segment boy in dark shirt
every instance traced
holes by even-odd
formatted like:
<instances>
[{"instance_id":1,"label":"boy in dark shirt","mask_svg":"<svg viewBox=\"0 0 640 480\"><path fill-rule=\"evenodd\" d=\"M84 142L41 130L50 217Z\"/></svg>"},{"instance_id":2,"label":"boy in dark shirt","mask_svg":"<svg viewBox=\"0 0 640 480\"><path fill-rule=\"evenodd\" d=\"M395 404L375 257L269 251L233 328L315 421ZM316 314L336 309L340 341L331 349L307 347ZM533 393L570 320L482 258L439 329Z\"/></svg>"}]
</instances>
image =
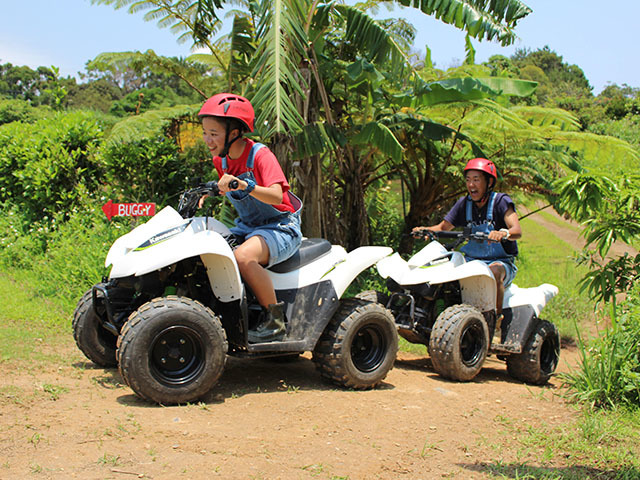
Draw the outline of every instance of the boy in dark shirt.
<instances>
[{"instance_id":1,"label":"boy in dark shirt","mask_svg":"<svg viewBox=\"0 0 640 480\"><path fill-rule=\"evenodd\" d=\"M522 232L513 200L506 194L493 191L497 178L497 171L494 163L487 159L477 158L469 161L464 169L466 185L468 195L460 198L439 224L428 227L416 227L414 231L426 230L435 231L448 231L458 227L471 227L473 232L483 232L488 234L488 242L469 241L461 250L469 260L477 259L486 262L495 277L497 288L496 309L497 319L495 332L499 335L502 318L502 306L505 290L514 280L517 270L514 260L518 253L517 239L521 238Z\"/></svg>"}]
</instances>

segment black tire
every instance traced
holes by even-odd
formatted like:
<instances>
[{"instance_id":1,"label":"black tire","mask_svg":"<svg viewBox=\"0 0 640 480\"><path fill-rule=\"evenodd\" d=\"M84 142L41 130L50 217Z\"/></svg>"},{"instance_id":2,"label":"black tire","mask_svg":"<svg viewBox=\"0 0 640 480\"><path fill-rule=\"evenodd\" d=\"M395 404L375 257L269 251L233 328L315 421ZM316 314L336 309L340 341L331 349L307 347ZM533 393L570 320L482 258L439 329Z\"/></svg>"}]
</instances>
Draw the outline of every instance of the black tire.
<instances>
[{"instance_id":1,"label":"black tire","mask_svg":"<svg viewBox=\"0 0 640 480\"><path fill-rule=\"evenodd\" d=\"M392 368L396 357L398 346L398 337L393 315L380 304L354 298L341 301L340 307L333 317L320 338L313 352L313 360L322 377L342 386L361 390L373 388L381 382Z\"/></svg>"},{"instance_id":2,"label":"black tire","mask_svg":"<svg viewBox=\"0 0 640 480\"><path fill-rule=\"evenodd\" d=\"M468 381L474 378L481 369L486 358L489 346L489 336L488 327L482 314L475 308L469 305L454 305L444 310L437 318L430 336L428 350L431 357L434 370L445 378L460 381Z\"/></svg>"},{"instance_id":3,"label":"black tire","mask_svg":"<svg viewBox=\"0 0 640 480\"><path fill-rule=\"evenodd\" d=\"M389 296L381 292L374 290L367 290L359 293L355 295L355 298L360 299L371 302L378 303L386 307L389 299Z\"/></svg>"},{"instance_id":4,"label":"black tire","mask_svg":"<svg viewBox=\"0 0 640 480\"><path fill-rule=\"evenodd\" d=\"M195 401L211 390L223 372L228 346L225 332L218 317L209 309L200 303L185 297L169 296L154 299L143 305L130 316L119 337L117 355L121 375L134 392L143 399L161 404L180 404Z\"/></svg>"},{"instance_id":5,"label":"black tire","mask_svg":"<svg viewBox=\"0 0 640 480\"><path fill-rule=\"evenodd\" d=\"M555 371L558 364L560 352L560 339L558 331L554 324L545 320L540 320L529 338L521 354L513 355L509 355L506 360L508 373L514 378L530 384L541 385L547 383L549 379Z\"/></svg>"},{"instance_id":6,"label":"black tire","mask_svg":"<svg viewBox=\"0 0 640 480\"><path fill-rule=\"evenodd\" d=\"M92 294L92 290L88 290L79 300L73 315L72 326L75 342L79 348L89 360L102 367L117 367L116 351L117 337L103 327L93 308Z\"/></svg>"}]
</instances>

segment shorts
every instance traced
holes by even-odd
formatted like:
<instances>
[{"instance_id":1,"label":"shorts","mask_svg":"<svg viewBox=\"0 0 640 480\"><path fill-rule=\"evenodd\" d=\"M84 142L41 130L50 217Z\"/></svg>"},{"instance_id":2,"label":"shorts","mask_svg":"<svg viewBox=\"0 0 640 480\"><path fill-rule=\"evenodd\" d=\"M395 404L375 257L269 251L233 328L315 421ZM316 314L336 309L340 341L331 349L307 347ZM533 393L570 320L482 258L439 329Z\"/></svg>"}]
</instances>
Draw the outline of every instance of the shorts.
<instances>
[{"instance_id":1,"label":"shorts","mask_svg":"<svg viewBox=\"0 0 640 480\"><path fill-rule=\"evenodd\" d=\"M483 259L481 260L489 266L496 263L502 265L505 270L504 286L509 287L514 280L518 270L515 264L515 257L508 257L510 258L492 259Z\"/></svg>"},{"instance_id":2,"label":"shorts","mask_svg":"<svg viewBox=\"0 0 640 480\"><path fill-rule=\"evenodd\" d=\"M241 222L236 221L236 226L231 228L232 233L242 238L247 239L257 235L262 237L265 241L269 249L269 260L266 268L282 262L292 256L298 249L302 241L302 234L300 228L300 220L299 213L290 213L278 218L276 221L255 227L251 227Z\"/></svg>"}]
</instances>

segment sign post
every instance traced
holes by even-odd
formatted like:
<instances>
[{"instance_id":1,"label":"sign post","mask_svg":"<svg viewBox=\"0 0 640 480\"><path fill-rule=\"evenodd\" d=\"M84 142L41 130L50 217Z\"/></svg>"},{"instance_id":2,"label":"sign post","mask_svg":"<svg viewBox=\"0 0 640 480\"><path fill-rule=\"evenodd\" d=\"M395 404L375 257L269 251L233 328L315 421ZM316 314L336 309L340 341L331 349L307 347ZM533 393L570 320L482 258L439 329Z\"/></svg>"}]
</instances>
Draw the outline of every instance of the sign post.
<instances>
[{"instance_id":1,"label":"sign post","mask_svg":"<svg viewBox=\"0 0 640 480\"><path fill-rule=\"evenodd\" d=\"M102 206L102 209L109 221L115 216L151 216L155 215L155 210L156 206L155 203L113 203L110 199L106 204Z\"/></svg>"}]
</instances>

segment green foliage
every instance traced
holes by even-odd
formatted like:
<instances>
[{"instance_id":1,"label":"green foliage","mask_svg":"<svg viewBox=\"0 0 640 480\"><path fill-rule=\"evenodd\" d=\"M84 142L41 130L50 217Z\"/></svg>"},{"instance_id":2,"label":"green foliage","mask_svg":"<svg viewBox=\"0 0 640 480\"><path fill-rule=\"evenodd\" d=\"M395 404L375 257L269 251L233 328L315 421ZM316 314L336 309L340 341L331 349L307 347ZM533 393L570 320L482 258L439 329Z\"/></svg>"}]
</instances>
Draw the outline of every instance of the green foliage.
<instances>
[{"instance_id":1,"label":"green foliage","mask_svg":"<svg viewBox=\"0 0 640 480\"><path fill-rule=\"evenodd\" d=\"M580 363L577 369L564 376L565 383L571 388L570 398L599 407L611 407L622 405L636 409L640 408L640 351L638 347L640 343L640 283L636 283L630 292L626 303L620 306L619 320L612 328L608 328L601 336L587 343L578 332L580 344Z\"/></svg>"},{"instance_id":2,"label":"green foliage","mask_svg":"<svg viewBox=\"0 0 640 480\"><path fill-rule=\"evenodd\" d=\"M95 191L101 180L100 169L96 162L94 155L96 146L102 137L105 126L103 118L88 112L76 112L74 113L59 113L30 124L16 122L0 126L0 202L9 201L23 208L30 218L35 219L47 214L50 218L57 212L70 210L83 191Z\"/></svg>"},{"instance_id":3,"label":"green foliage","mask_svg":"<svg viewBox=\"0 0 640 480\"><path fill-rule=\"evenodd\" d=\"M109 194L114 196L114 200L130 202L154 202L165 205L171 200L176 200L179 193L187 187L190 178L199 177L207 177L212 168L202 160L211 158L202 143L181 153L175 141L159 133L154 136L142 137L138 140L121 143L110 142L103 150L102 157Z\"/></svg>"},{"instance_id":4,"label":"green foliage","mask_svg":"<svg viewBox=\"0 0 640 480\"><path fill-rule=\"evenodd\" d=\"M41 107L37 108L32 106L31 103L25 100L17 99L0 99L0 125L18 121L26 123L30 123L35 121L50 114L50 111L48 107Z\"/></svg>"},{"instance_id":5,"label":"green foliage","mask_svg":"<svg viewBox=\"0 0 640 480\"><path fill-rule=\"evenodd\" d=\"M156 110L165 107L171 107L177 105L179 102L177 95L171 90L156 87L154 88L142 88L128 94L123 98L112 103L110 109L111 114L121 117L128 115L136 115L151 110Z\"/></svg>"}]
</instances>

